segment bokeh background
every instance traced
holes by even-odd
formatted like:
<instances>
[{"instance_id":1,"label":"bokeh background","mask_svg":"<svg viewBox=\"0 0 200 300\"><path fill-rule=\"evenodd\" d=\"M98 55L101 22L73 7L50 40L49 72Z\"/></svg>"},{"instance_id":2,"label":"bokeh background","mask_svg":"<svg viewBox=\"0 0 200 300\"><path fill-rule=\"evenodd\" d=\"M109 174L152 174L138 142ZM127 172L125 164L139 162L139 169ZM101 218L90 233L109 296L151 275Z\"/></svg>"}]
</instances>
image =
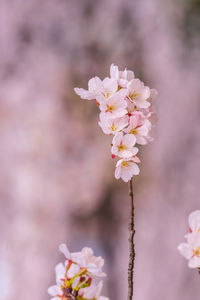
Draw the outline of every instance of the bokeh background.
<instances>
[{"instance_id":1,"label":"bokeh background","mask_svg":"<svg viewBox=\"0 0 200 300\"><path fill-rule=\"evenodd\" d=\"M129 202L127 184L114 180L114 163L110 157L110 137L105 136L98 125L98 110L92 102L83 101L72 91L75 86L86 88L88 79L96 75L102 78L108 74L110 63L118 64L121 69L128 67L148 85L157 89L159 93L155 103L159 121L154 131L155 142L140 149L141 173L134 181L136 220L136 260L134 294L134 300L198 300L200 292L200 278L197 272L188 268L186 261L177 252L177 245L184 240L184 235L187 231L187 217L190 212L200 207L199 185L200 179L200 86L199 82L200 66L200 1L196 0L129 0L8 0L0 0L0 7L0 285L0 299L5 300L17 299L46 300L50 298L45 290L55 282L54 266L64 258L58 251L58 245L65 241L72 251L78 251L84 246L91 246L97 255L105 257L105 270L108 274L103 292L113 300L127 299L128 230Z\"/></svg>"}]
</instances>

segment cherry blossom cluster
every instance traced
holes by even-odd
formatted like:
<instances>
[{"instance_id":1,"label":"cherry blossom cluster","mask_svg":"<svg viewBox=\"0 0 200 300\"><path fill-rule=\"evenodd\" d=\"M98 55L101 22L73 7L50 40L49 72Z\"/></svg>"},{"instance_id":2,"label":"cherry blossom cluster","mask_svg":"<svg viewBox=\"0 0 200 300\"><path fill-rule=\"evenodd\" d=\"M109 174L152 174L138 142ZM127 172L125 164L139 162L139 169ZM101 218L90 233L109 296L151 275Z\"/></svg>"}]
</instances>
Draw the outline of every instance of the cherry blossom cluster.
<instances>
[{"instance_id":1,"label":"cherry blossom cluster","mask_svg":"<svg viewBox=\"0 0 200 300\"><path fill-rule=\"evenodd\" d=\"M185 237L187 241L186 243L181 243L178 247L178 249L183 256L189 261L187 265L191 268L198 268L200 271L200 210L196 210L189 215L189 223L190 233L188 233Z\"/></svg>"},{"instance_id":2,"label":"cherry blossom cluster","mask_svg":"<svg viewBox=\"0 0 200 300\"><path fill-rule=\"evenodd\" d=\"M140 171L137 164L141 161L137 158L138 148L134 146L137 144L144 145L152 140L150 133L152 126L150 119L153 112L152 107L152 98L157 94L156 90L152 89L145 85L140 79L136 78L133 72L129 70L119 71L118 66L112 64L110 67L110 76L102 80L98 77L95 77L89 80L88 85L88 90L80 88L74 88L75 92L83 99L91 100L95 100L100 110L100 116L99 125L105 134L113 135L111 147L112 158L118 157L119 159L116 164L115 177L117 179L122 178L126 183L131 179L133 175L138 175Z\"/></svg>"},{"instance_id":3,"label":"cherry blossom cluster","mask_svg":"<svg viewBox=\"0 0 200 300\"><path fill-rule=\"evenodd\" d=\"M62 243L59 247L59 249L65 256L65 260L64 264L60 263L55 267L56 277L56 285L52 286L48 289L48 293L52 296L51 300L109 300L109 298L100 295L103 285L103 281L97 281L98 277L103 277L107 275L101 270L104 264L104 260L100 257L95 257L91 248L84 247L80 252L70 253L66 245Z\"/></svg>"}]
</instances>

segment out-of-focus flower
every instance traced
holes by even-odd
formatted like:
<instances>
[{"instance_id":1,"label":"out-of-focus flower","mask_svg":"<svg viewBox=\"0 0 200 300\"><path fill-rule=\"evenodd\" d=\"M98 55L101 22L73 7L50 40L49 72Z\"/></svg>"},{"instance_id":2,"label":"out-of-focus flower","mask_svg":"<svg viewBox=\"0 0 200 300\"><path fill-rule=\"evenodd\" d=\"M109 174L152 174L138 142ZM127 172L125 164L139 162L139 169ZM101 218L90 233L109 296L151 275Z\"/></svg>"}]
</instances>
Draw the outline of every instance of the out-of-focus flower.
<instances>
[{"instance_id":1,"label":"out-of-focus flower","mask_svg":"<svg viewBox=\"0 0 200 300\"><path fill-rule=\"evenodd\" d=\"M193 212L189 215L189 220L188 218L190 230L193 232L200 232L200 210L197 210Z\"/></svg>"},{"instance_id":2,"label":"out-of-focus flower","mask_svg":"<svg viewBox=\"0 0 200 300\"><path fill-rule=\"evenodd\" d=\"M116 167L115 176L117 179L122 178L125 182L131 179L133 175L139 174L139 169L137 165L139 161L135 156L138 150L135 146L134 148L135 143L144 145L153 140L150 136L150 132L152 127L152 123L150 119L153 113L152 104L153 97L157 94L156 90L151 89L140 80L135 77L133 72L126 69L122 71L119 70L118 66L111 64L110 69L110 78L106 78L102 81L97 77L95 77L88 82L88 90L79 89L75 88L75 92L84 99L94 99L99 107L100 111L100 118L99 125L105 134L113 134L114 136L111 150L113 159L117 156L123 159L118 161Z\"/></svg>"},{"instance_id":3,"label":"out-of-focus flower","mask_svg":"<svg viewBox=\"0 0 200 300\"><path fill-rule=\"evenodd\" d=\"M109 300L109 298L102 296L100 296L103 286L103 282L101 281L97 284L93 283L93 284L86 288L80 290L79 294L83 299L98 300Z\"/></svg>"},{"instance_id":4,"label":"out-of-focus flower","mask_svg":"<svg viewBox=\"0 0 200 300\"><path fill-rule=\"evenodd\" d=\"M186 237L187 241L187 243L181 243L178 247L178 249L183 256L188 260L189 260L188 265L191 268L200 268L200 233L198 232L191 232L193 233L189 233Z\"/></svg>"},{"instance_id":5,"label":"out-of-focus flower","mask_svg":"<svg viewBox=\"0 0 200 300\"><path fill-rule=\"evenodd\" d=\"M48 289L48 293L52 296L56 297L55 298L51 298L56 300L61 298L58 297L61 297L63 295L63 291L62 289L63 283L65 280L65 274L66 270L63 264L61 263L60 263L55 267L56 277L56 283L57 285L52 286Z\"/></svg>"},{"instance_id":6,"label":"out-of-focus flower","mask_svg":"<svg viewBox=\"0 0 200 300\"><path fill-rule=\"evenodd\" d=\"M65 256L67 260L71 261L76 264L81 268L86 268L88 272L92 275L102 277L107 275L103 272L102 273L102 268L104 264L104 260L101 256L97 257L93 255L93 251L91 248L85 247L79 252L70 253L66 245L65 244L61 244L59 247L59 249Z\"/></svg>"},{"instance_id":7,"label":"out-of-focus flower","mask_svg":"<svg viewBox=\"0 0 200 300\"><path fill-rule=\"evenodd\" d=\"M112 154L113 154L121 158L130 158L138 153L138 148L134 147L134 146L136 142L136 137L132 134L125 134L125 135L121 132L118 133L117 132L113 139L112 143L113 145L111 149Z\"/></svg>"},{"instance_id":8,"label":"out-of-focus flower","mask_svg":"<svg viewBox=\"0 0 200 300\"><path fill-rule=\"evenodd\" d=\"M118 161L116 165L115 176L116 179L122 178L124 180L122 181L128 182L133 176L134 175L138 175L140 171L138 166L136 163L136 162L138 163L141 161L136 157L134 157L130 159L122 159Z\"/></svg>"},{"instance_id":9,"label":"out-of-focus flower","mask_svg":"<svg viewBox=\"0 0 200 300\"><path fill-rule=\"evenodd\" d=\"M101 291L103 283L102 280L97 286L93 281L94 277L99 277L106 276L106 274L102 272L104 261L101 257L95 257L91 248L84 247L81 252L77 252L71 253L70 252L65 244L61 244L59 248L61 252L65 255L66 259L64 264L60 263L56 266L55 270L56 274L56 284L48 289L48 293L53 296L52 300L56 300L61 299L66 300L70 299L87 300L105 300L109 298L100 296Z\"/></svg>"}]
</instances>

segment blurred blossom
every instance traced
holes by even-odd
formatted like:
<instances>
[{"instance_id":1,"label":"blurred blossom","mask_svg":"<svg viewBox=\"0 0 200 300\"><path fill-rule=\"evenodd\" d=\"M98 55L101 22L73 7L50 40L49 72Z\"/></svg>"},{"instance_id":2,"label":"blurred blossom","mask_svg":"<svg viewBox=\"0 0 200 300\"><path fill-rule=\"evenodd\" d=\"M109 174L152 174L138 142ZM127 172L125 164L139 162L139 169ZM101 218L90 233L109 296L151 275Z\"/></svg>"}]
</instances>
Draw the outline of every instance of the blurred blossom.
<instances>
[{"instance_id":1,"label":"blurred blossom","mask_svg":"<svg viewBox=\"0 0 200 300\"><path fill-rule=\"evenodd\" d=\"M188 265L191 268L199 268L200 270L200 210L196 210L190 214L188 219L189 223L190 233L185 236L187 240L187 243L181 243L178 247L179 252L188 260L189 260Z\"/></svg>"},{"instance_id":2,"label":"blurred blossom","mask_svg":"<svg viewBox=\"0 0 200 300\"><path fill-rule=\"evenodd\" d=\"M99 281L97 285L94 280L99 277L103 277L107 275L101 271L104 264L104 259L101 257L94 257L92 248L85 247L79 252L71 253L65 244L61 244L58 249L64 254L66 259L64 263L60 263L55 267L56 275L56 285L52 286L48 289L48 293L53 296L52 300L67 299L69 298L76 299L76 297L81 300L110 300L106 297L100 296L103 285L103 280Z\"/></svg>"},{"instance_id":3,"label":"blurred blossom","mask_svg":"<svg viewBox=\"0 0 200 300\"><path fill-rule=\"evenodd\" d=\"M0 263L0 295L1 299L3 299L7 297L9 297L10 293L11 282L12 282L11 278L11 274L9 266L6 262L1 260Z\"/></svg>"}]
</instances>

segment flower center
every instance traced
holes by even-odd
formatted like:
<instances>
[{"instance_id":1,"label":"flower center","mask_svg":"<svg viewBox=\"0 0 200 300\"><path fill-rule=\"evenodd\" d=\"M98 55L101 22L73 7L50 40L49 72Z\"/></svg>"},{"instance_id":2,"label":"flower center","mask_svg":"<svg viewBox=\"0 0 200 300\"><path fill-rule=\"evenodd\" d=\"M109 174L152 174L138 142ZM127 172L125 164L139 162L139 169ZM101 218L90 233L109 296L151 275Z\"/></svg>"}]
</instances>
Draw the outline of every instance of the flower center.
<instances>
[{"instance_id":1,"label":"flower center","mask_svg":"<svg viewBox=\"0 0 200 300\"><path fill-rule=\"evenodd\" d=\"M105 92L104 95L107 99L108 98L110 97L110 93L109 92Z\"/></svg>"},{"instance_id":2,"label":"flower center","mask_svg":"<svg viewBox=\"0 0 200 300\"><path fill-rule=\"evenodd\" d=\"M116 128L114 123L113 123L110 128L111 130L112 131L116 131Z\"/></svg>"},{"instance_id":3,"label":"flower center","mask_svg":"<svg viewBox=\"0 0 200 300\"><path fill-rule=\"evenodd\" d=\"M122 143L118 146L118 150L119 152L127 149L127 146L122 144Z\"/></svg>"},{"instance_id":4,"label":"flower center","mask_svg":"<svg viewBox=\"0 0 200 300\"><path fill-rule=\"evenodd\" d=\"M107 108L106 112L113 112L115 109L115 105L108 105Z\"/></svg>"},{"instance_id":5,"label":"flower center","mask_svg":"<svg viewBox=\"0 0 200 300\"><path fill-rule=\"evenodd\" d=\"M193 251L193 255L199 257L200 257L200 247L199 247L194 250Z\"/></svg>"},{"instance_id":6,"label":"flower center","mask_svg":"<svg viewBox=\"0 0 200 300\"><path fill-rule=\"evenodd\" d=\"M129 165L130 164L126 161L123 161L121 165L123 166L121 167L128 167Z\"/></svg>"},{"instance_id":7,"label":"flower center","mask_svg":"<svg viewBox=\"0 0 200 300\"><path fill-rule=\"evenodd\" d=\"M133 100L135 97L139 96L139 94L137 93L130 93L129 96L129 98Z\"/></svg>"},{"instance_id":8,"label":"flower center","mask_svg":"<svg viewBox=\"0 0 200 300\"><path fill-rule=\"evenodd\" d=\"M137 134L137 130L135 129L131 129L130 132L130 134L132 134L136 135Z\"/></svg>"}]
</instances>

